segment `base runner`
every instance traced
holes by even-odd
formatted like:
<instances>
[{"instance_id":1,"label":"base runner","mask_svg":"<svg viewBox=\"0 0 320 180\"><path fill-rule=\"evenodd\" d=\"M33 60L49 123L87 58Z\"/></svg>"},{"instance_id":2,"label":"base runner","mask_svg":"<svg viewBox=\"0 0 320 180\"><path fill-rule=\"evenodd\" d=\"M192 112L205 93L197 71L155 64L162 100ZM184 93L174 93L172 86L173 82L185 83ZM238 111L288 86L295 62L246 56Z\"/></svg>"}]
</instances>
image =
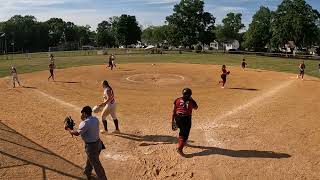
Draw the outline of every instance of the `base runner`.
<instances>
[{"instance_id":1,"label":"base runner","mask_svg":"<svg viewBox=\"0 0 320 180\"><path fill-rule=\"evenodd\" d=\"M230 71L227 71L226 66L227 65L222 65L222 72L221 77L222 81L219 81L219 84L222 84L221 88L224 88L225 85L227 80L227 75L231 74L230 73Z\"/></svg>"},{"instance_id":2,"label":"base runner","mask_svg":"<svg viewBox=\"0 0 320 180\"><path fill-rule=\"evenodd\" d=\"M184 156L183 149L188 139L192 124L191 119L192 121L192 111L193 109L197 110L198 106L195 100L193 100L191 96L192 94L192 90L188 88L184 88L182 92L182 97L178 98L174 101L174 105L172 119L172 130L174 131L178 129L178 127L180 131L179 134L177 151L180 155Z\"/></svg>"}]
</instances>

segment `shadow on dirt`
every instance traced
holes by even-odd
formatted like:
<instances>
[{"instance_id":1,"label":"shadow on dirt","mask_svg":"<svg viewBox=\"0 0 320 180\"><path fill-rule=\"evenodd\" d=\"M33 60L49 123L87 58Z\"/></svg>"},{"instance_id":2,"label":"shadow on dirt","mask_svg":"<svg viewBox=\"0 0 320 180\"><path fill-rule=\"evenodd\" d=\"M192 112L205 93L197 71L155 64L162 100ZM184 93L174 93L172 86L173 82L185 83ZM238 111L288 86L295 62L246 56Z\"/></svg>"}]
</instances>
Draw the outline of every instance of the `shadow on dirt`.
<instances>
[{"instance_id":1,"label":"shadow on dirt","mask_svg":"<svg viewBox=\"0 0 320 180\"><path fill-rule=\"evenodd\" d=\"M203 151L191 154L186 154L185 157L187 158L191 158L197 156L204 156L215 155L215 154L227 156L231 157L246 158L276 158L278 159L283 158L287 158L291 157L291 155L284 153L279 153L271 151L267 151L249 150L236 150L226 149L215 147L197 146L188 144L187 146L193 148L202 149Z\"/></svg>"},{"instance_id":2,"label":"shadow on dirt","mask_svg":"<svg viewBox=\"0 0 320 180\"><path fill-rule=\"evenodd\" d=\"M115 134L115 136L123 138L130 140L141 142L144 142L139 145L140 146L146 146L162 144L176 144L177 142L177 138L172 136L162 135L137 135L121 133L122 134ZM190 142L194 142L192 141L187 141Z\"/></svg>"},{"instance_id":3,"label":"shadow on dirt","mask_svg":"<svg viewBox=\"0 0 320 180\"><path fill-rule=\"evenodd\" d=\"M2 169L19 168L23 166L27 169L29 168L33 170L37 169L42 176L43 179L47 179L47 172L54 172L67 177L75 179L85 179L82 175L83 169L79 166L45 148L24 136L13 129L4 124L0 120L0 158L2 161L0 165L0 170ZM15 169L12 175L16 178L36 178L31 174L19 174L19 170Z\"/></svg>"},{"instance_id":4,"label":"shadow on dirt","mask_svg":"<svg viewBox=\"0 0 320 180\"><path fill-rule=\"evenodd\" d=\"M252 88L227 88L230 89L237 90L241 90L254 91L258 91L258 89Z\"/></svg>"},{"instance_id":5,"label":"shadow on dirt","mask_svg":"<svg viewBox=\"0 0 320 180\"><path fill-rule=\"evenodd\" d=\"M78 84L81 82L75 81L56 81L54 82L60 83L73 84Z\"/></svg>"},{"instance_id":6,"label":"shadow on dirt","mask_svg":"<svg viewBox=\"0 0 320 180\"><path fill-rule=\"evenodd\" d=\"M291 157L291 155L284 153L279 153L271 151L246 150L236 150L226 149L215 147L200 146L192 145L193 141L188 141L188 144L185 146L196 149L200 149L203 151L199 152L185 155L186 158L190 158L198 156L220 155L229 156L229 157L248 158L276 158L278 159L283 158L287 158ZM116 134L115 136L123 138L140 142L144 142L139 145L140 146L146 146L164 144L176 144L177 142L177 138L172 136L162 135L143 135L121 134Z\"/></svg>"},{"instance_id":7,"label":"shadow on dirt","mask_svg":"<svg viewBox=\"0 0 320 180\"><path fill-rule=\"evenodd\" d=\"M38 89L36 87L26 86L22 86L22 88L29 89Z\"/></svg>"}]
</instances>

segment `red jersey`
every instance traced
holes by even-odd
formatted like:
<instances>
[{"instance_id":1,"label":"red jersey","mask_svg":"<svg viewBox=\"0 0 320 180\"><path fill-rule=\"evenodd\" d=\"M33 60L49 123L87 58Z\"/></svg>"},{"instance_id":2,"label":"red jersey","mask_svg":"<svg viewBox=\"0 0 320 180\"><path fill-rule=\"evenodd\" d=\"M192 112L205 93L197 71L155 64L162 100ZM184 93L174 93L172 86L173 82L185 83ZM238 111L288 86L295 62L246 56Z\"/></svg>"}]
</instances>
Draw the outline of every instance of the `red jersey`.
<instances>
[{"instance_id":1,"label":"red jersey","mask_svg":"<svg viewBox=\"0 0 320 180\"><path fill-rule=\"evenodd\" d=\"M174 102L175 110L175 114L190 115L191 117L192 113L193 108L197 107L197 103L192 99L190 99L186 101L181 97L177 99Z\"/></svg>"}]
</instances>

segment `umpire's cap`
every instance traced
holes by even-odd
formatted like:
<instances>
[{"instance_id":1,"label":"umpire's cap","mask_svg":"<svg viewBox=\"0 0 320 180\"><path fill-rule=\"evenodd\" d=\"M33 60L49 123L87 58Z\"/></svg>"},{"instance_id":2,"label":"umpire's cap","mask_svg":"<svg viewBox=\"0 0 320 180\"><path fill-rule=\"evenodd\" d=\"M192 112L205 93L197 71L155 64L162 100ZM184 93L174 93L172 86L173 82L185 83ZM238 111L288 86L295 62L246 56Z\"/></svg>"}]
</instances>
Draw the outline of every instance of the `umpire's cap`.
<instances>
[{"instance_id":1,"label":"umpire's cap","mask_svg":"<svg viewBox=\"0 0 320 180\"><path fill-rule=\"evenodd\" d=\"M89 115L92 114L92 108L90 106L86 106L82 108L84 109L81 110L81 113L85 113Z\"/></svg>"}]
</instances>

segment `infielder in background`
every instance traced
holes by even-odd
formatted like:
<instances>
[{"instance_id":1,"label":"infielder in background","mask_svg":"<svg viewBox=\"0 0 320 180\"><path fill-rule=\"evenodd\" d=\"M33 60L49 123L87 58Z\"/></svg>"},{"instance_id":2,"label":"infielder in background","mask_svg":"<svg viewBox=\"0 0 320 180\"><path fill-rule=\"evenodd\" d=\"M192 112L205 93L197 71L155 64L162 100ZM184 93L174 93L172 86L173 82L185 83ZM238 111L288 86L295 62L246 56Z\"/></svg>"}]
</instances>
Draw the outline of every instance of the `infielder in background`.
<instances>
[{"instance_id":1,"label":"infielder in background","mask_svg":"<svg viewBox=\"0 0 320 180\"><path fill-rule=\"evenodd\" d=\"M50 58L48 59L50 59L50 63L53 63L54 65L55 61L54 56L53 54L50 54Z\"/></svg>"},{"instance_id":2,"label":"infielder in background","mask_svg":"<svg viewBox=\"0 0 320 180\"><path fill-rule=\"evenodd\" d=\"M56 66L55 66L54 62L51 62L48 67L49 67L50 76L48 78L48 82L50 78L54 79L52 80L55 81L54 76L54 70Z\"/></svg>"},{"instance_id":3,"label":"infielder in background","mask_svg":"<svg viewBox=\"0 0 320 180\"><path fill-rule=\"evenodd\" d=\"M224 88L225 85L227 80L227 75L231 74L229 73L231 72L226 70L226 65L222 65L222 72L221 77L222 81L219 81L219 84L223 83L222 84L221 88Z\"/></svg>"},{"instance_id":4,"label":"infielder in background","mask_svg":"<svg viewBox=\"0 0 320 180\"><path fill-rule=\"evenodd\" d=\"M112 133L120 133L119 127L119 123L116 114L116 104L114 94L114 92L112 88L109 84L108 81L104 80L102 84L102 86L104 90L103 94L103 98L104 102L99 105L98 106L99 110L103 108L101 115L104 128L104 130L99 131L102 133L107 133L108 131L107 120L107 116L110 115L111 115L112 118L115 126L115 131ZM95 109L94 112L96 112Z\"/></svg>"},{"instance_id":5,"label":"infielder in background","mask_svg":"<svg viewBox=\"0 0 320 180\"><path fill-rule=\"evenodd\" d=\"M182 97L178 98L174 101L174 105L172 119L172 130L175 131L178 127L180 130L179 134L177 151L180 155L184 156L183 149L188 139L192 124L192 111L193 109L197 110L198 106L195 100L192 99L192 90L188 88L184 88L182 92Z\"/></svg>"},{"instance_id":6,"label":"infielder in background","mask_svg":"<svg viewBox=\"0 0 320 180\"><path fill-rule=\"evenodd\" d=\"M243 60L241 64L242 69L244 72L247 65L245 58L243 58Z\"/></svg>"},{"instance_id":7,"label":"infielder in background","mask_svg":"<svg viewBox=\"0 0 320 180\"><path fill-rule=\"evenodd\" d=\"M300 78L301 76L302 81L304 79L304 75L306 66L305 65L303 60L299 65L299 70L300 72L298 76L297 74L297 78Z\"/></svg>"},{"instance_id":8,"label":"infielder in background","mask_svg":"<svg viewBox=\"0 0 320 180\"><path fill-rule=\"evenodd\" d=\"M13 88L15 88L15 82L17 82L19 86L21 86L19 81L18 78L17 71L15 67L13 65L11 68L11 72L12 78Z\"/></svg>"},{"instance_id":9,"label":"infielder in background","mask_svg":"<svg viewBox=\"0 0 320 180\"><path fill-rule=\"evenodd\" d=\"M115 67L116 67L115 60L115 55L113 54L112 53L109 57L108 65L107 68L110 67L111 69L112 71L114 66Z\"/></svg>"}]
</instances>

